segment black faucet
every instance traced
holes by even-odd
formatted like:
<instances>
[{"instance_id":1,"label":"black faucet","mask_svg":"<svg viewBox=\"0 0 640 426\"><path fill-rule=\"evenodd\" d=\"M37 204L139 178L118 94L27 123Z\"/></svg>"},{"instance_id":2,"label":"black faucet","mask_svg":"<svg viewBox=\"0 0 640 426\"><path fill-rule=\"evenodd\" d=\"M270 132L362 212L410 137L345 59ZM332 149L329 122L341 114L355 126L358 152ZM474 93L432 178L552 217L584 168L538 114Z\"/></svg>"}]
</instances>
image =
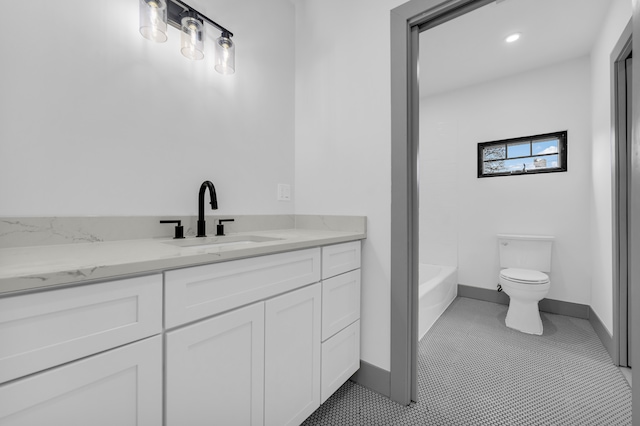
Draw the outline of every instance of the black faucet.
<instances>
[{"instance_id":1,"label":"black faucet","mask_svg":"<svg viewBox=\"0 0 640 426\"><path fill-rule=\"evenodd\" d=\"M204 216L204 196L207 188L209 189L210 195L210 203L213 210L218 210L216 191L213 183L209 181L202 182L199 192L199 196L198 213L199 215L197 223L197 237L206 237L206 226Z\"/></svg>"}]
</instances>

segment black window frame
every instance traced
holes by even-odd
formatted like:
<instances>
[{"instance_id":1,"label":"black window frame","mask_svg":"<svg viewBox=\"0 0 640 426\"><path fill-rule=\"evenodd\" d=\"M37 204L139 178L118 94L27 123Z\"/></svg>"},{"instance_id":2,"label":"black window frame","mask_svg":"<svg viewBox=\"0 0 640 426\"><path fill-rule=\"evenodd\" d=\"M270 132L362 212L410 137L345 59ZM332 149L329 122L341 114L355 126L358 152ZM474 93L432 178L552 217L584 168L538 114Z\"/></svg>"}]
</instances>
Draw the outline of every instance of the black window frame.
<instances>
[{"instance_id":1,"label":"black window frame","mask_svg":"<svg viewBox=\"0 0 640 426\"><path fill-rule=\"evenodd\" d=\"M568 131L561 131L535 135L506 139L502 140L478 143L477 160L477 178L522 175L529 175L547 173L566 172L568 163L567 159ZM528 141L531 144L540 140L547 140L550 139L558 139L558 152L544 155L558 155L559 166L554 168L546 168L523 170L495 173L484 173L484 163L490 161L499 161L508 159L529 158L540 157L540 155L532 155L509 158L506 157L507 145L520 143ZM497 145L505 145L505 158L485 161L484 158L484 148Z\"/></svg>"}]
</instances>

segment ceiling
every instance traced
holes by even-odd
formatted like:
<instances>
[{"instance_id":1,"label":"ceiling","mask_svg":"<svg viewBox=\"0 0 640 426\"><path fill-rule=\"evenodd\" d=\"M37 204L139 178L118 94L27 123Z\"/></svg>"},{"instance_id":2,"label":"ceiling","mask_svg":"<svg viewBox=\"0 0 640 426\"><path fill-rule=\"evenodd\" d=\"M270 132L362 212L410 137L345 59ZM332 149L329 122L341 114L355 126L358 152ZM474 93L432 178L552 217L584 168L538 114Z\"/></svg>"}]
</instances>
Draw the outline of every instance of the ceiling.
<instances>
[{"instance_id":1,"label":"ceiling","mask_svg":"<svg viewBox=\"0 0 640 426\"><path fill-rule=\"evenodd\" d=\"M421 33L419 58L420 90L421 97L428 96L476 84L579 57L589 54L613 0L505 0L498 3L492 3ZM505 42L505 37L516 32L522 33L520 40L510 44Z\"/></svg>"}]
</instances>

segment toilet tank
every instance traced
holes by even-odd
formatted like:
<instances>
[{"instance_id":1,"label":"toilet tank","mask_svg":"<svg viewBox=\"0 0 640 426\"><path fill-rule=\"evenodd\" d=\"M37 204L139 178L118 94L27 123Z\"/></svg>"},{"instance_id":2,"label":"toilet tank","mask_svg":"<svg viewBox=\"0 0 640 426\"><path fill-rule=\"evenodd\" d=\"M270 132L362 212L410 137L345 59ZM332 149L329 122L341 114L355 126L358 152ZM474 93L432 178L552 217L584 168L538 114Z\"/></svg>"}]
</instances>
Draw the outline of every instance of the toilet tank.
<instances>
[{"instance_id":1,"label":"toilet tank","mask_svg":"<svg viewBox=\"0 0 640 426\"><path fill-rule=\"evenodd\" d=\"M551 260L551 251L553 242L555 238L551 236L523 235L498 234L498 238L501 268L509 268L530 269L545 272L550 272Z\"/></svg>"}]
</instances>

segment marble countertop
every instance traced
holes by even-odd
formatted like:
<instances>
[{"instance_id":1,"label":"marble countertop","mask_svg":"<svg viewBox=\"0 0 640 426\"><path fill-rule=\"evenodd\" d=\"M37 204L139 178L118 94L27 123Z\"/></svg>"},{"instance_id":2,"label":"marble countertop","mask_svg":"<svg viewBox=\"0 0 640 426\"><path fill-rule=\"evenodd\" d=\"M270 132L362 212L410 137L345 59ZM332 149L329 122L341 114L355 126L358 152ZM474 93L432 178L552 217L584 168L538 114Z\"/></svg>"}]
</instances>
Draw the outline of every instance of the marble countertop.
<instances>
[{"instance_id":1,"label":"marble countertop","mask_svg":"<svg viewBox=\"0 0 640 426\"><path fill-rule=\"evenodd\" d=\"M204 247L182 247L175 245L175 241L186 241L167 238L158 238L21 247L4 248L0 249L0 295L7 296L13 293L86 282L120 278L127 276L153 273L173 269L315 247L357 240L366 238L366 232L357 232L303 229L276 230L233 233L227 237L257 236L271 238L275 240ZM196 240L195 236L186 238Z\"/></svg>"}]
</instances>

